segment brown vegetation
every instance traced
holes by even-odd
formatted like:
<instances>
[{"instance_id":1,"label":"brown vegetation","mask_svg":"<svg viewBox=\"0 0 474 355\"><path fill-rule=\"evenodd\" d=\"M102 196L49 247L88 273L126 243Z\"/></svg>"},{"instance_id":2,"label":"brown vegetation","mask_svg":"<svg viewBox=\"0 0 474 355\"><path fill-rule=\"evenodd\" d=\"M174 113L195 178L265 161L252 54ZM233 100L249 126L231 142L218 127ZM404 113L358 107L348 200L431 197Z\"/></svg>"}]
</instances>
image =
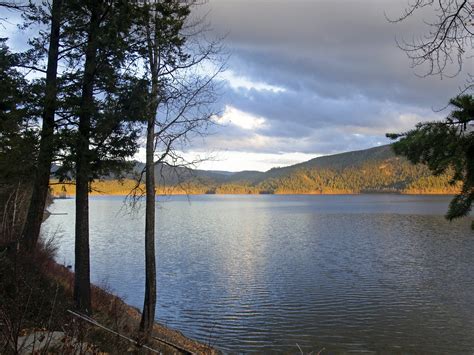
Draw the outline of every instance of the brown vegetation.
<instances>
[{"instance_id":1,"label":"brown vegetation","mask_svg":"<svg viewBox=\"0 0 474 355\"><path fill-rule=\"evenodd\" d=\"M47 338L48 348L41 350L50 353L72 353L79 348L91 354L106 353L118 354L131 352L138 354L148 352L139 346L138 329L141 315L138 310L126 304L123 300L100 287L92 286L92 303L95 320L102 325L135 341L131 342L81 320L71 315L68 310L73 309L73 297L74 275L67 267L56 263L53 258L55 250L54 242L43 242L35 254L25 254L4 247L0 249L0 286L3 291L0 295L0 354L15 354L26 350L26 346L29 345L28 352L39 346ZM192 340L178 332L155 323L153 330L153 337L146 345L163 353L188 353L213 354L217 352L210 347ZM56 334L62 334L61 342L54 341ZM34 339L32 345L25 340Z\"/></svg>"}]
</instances>

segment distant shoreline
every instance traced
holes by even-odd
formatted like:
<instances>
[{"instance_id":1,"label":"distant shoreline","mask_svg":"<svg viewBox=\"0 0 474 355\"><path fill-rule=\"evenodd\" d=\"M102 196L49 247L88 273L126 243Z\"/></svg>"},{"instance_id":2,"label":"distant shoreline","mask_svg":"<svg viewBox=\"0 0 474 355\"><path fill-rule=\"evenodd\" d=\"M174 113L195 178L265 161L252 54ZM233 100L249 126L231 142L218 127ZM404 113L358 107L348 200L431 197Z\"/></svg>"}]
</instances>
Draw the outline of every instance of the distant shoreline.
<instances>
[{"instance_id":1,"label":"distant shoreline","mask_svg":"<svg viewBox=\"0 0 474 355\"><path fill-rule=\"evenodd\" d=\"M230 185L206 185L191 181L180 185L160 186L156 187L156 195L346 195L379 194L416 195L452 195L458 193L458 188L437 188L437 187L421 189L422 188L400 188L399 190L388 188L380 190L367 188L356 191L348 189L322 187L313 189L296 189L296 191L280 187L265 189L259 186L246 185L245 183ZM144 185L137 186L136 182L130 179L121 181L115 180L110 180L96 181L92 183L90 196L128 196L133 189L137 189L137 195L144 195L145 190ZM56 198L65 198L75 196L75 185L72 183L58 183L57 180L52 180L50 187L52 196Z\"/></svg>"},{"instance_id":2,"label":"distant shoreline","mask_svg":"<svg viewBox=\"0 0 474 355\"><path fill-rule=\"evenodd\" d=\"M200 193L191 193L172 192L168 193L157 193L156 196L210 196L214 195L223 196L266 196L270 195L289 196L293 195L308 196L329 196L360 195L408 195L416 196L414 195L449 196L456 194L453 192L362 192L358 193L354 192L334 193L301 193L297 192L293 193L226 193L216 193L212 194ZM101 196L119 196L126 197L130 194L112 193L103 193L93 192L89 195L94 197ZM53 199L74 199L76 194L71 194L66 197L60 197L53 194Z\"/></svg>"}]
</instances>

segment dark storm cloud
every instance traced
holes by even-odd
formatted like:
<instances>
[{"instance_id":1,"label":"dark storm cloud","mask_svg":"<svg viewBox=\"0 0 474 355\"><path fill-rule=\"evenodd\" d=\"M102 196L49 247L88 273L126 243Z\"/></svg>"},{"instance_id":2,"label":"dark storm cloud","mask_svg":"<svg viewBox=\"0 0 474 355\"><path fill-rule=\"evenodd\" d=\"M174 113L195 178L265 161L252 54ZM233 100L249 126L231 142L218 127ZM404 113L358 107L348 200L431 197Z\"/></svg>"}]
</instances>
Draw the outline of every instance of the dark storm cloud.
<instances>
[{"instance_id":1,"label":"dark storm cloud","mask_svg":"<svg viewBox=\"0 0 474 355\"><path fill-rule=\"evenodd\" d=\"M410 63L403 52L396 47L395 36L409 38L424 33L423 17L414 18L398 26L387 22L384 12L394 17L403 11L403 3L395 0L361 1L310 1L306 0L280 1L213 0L209 3L212 8L211 20L217 31L229 31L228 43L234 55L231 64L240 72L260 80L294 89L311 89L330 96L343 96L360 93L376 97L392 95L399 100L418 100L423 99L424 103L444 98L447 90L456 93L459 81L446 81L440 84L438 78L419 80L409 68ZM422 89L431 89L422 93Z\"/></svg>"},{"instance_id":2,"label":"dark storm cloud","mask_svg":"<svg viewBox=\"0 0 474 355\"><path fill-rule=\"evenodd\" d=\"M287 125L287 130L273 132L278 135L299 135L306 129L314 129L348 125L361 128L365 127L383 132L384 129L396 127L400 125L398 116L409 113L432 118L437 115L431 109L420 106L397 103L388 99L377 99L359 95L343 97L320 97L316 91L305 90L274 93L252 90L245 93L240 89L238 93L228 88L228 93L225 97L225 102L243 110L268 119L270 124L260 130L268 132L275 125Z\"/></svg>"},{"instance_id":3,"label":"dark storm cloud","mask_svg":"<svg viewBox=\"0 0 474 355\"><path fill-rule=\"evenodd\" d=\"M400 25L389 24L383 12L394 18L403 11L403 2L392 0L331 1L277 0L211 0L208 5L211 10L209 18L217 33L229 33L225 42L232 54L228 67L234 75L244 77L251 81L264 83L285 89L278 92L267 90L227 86L222 101L222 105L230 105L244 112L265 118L267 123L251 132L234 128L231 133L221 130L222 141L227 141L229 149L252 151L291 151L312 152L320 154L367 147L386 142L384 132L409 129L418 120L434 119L443 115L433 112L433 108L443 107L452 96L456 95L463 82L463 74L452 80L433 77L422 79L417 77L404 53L396 47L395 36L409 38L425 31L422 19L431 15L427 12ZM268 145L252 145L251 135L268 137ZM215 143L221 140L215 137L209 140ZM249 138L247 147L244 137Z\"/></svg>"},{"instance_id":4,"label":"dark storm cloud","mask_svg":"<svg viewBox=\"0 0 474 355\"><path fill-rule=\"evenodd\" d=\"M325 154L364 148L387 143L384 133L407 130L419 121L436 119L446 114L432 111L445 106L449 99L458 93L465 77L462 73L454 79L442 80L438 77L418 78L415 73L423 74L422 68L412 70L407 56L396 46L395 37L410 39L427 31L422 20L430 18L429 10L397 26L387 22L384 12L393 18L402 13L406 1L394 0L211 0L198 11L209 12L208 19L218 36L229 33L224 41L231 55L227 66L231 74L223 84L219 106L222 113L229 106L257 118L264 118L265 124L246 129L231 123L211 129L212 134L204 140L194 139L188 149L214 151L221 149L247 152L272 153L299 152L313 154ZM19 20L18 14L9 13L10 23L0 30L0 35L10 37L10 44L16 49L23 49L29 35L14 26ZM239 85L234 82L238 77L254 85ZM464 65L472 71L472 59Z\"/></svg>"}]
</instances>

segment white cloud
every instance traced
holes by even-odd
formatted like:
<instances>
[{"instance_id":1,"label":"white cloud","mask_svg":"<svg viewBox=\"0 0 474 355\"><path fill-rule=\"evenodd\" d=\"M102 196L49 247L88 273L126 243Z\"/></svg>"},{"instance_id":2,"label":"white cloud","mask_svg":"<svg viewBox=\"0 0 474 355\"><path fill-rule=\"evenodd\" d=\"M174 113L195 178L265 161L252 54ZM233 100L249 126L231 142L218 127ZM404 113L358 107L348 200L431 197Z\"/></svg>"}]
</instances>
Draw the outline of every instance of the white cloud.
<instances>
[{"instance_id":1,"label":"white cloud","mask_svg":"<svg viewBox=\"0 0 474 355\"><path fill-rule=\"evenodd\" d=\"M213 153L199 151L179 152L187 161L191 161L204 160L195 166L195 168L205 170L230 171L235 172L247 170L267 171L275 167L283 167L307 161L321 155L296 152L286 153L256 153L236 151L227 151L221 150ZM134 158L139 161L145 162L145 149L141 148Z\"/></svg>"},{"instance_id":2,"label":"white cloud","mask_svg":"<svg viewBox=\"0 0 474 355\"><path fill-rule=\"evenodd\" d=\"M232 151L221 151L213 153L213 159L200 163L197 167L198 169L211 170L232 171L236 172L246 170L266 171L272 168L292 165L315 158L318 155L295 152L291 153L274 154L266 153L256 153ZM203 153L195 152L189 152L185 154L189 157L203 156Z\"/></svg>"},{"instance_id":3,"label":"white cloud","mask_svg":"<svg viewBox=\"0 0 474 355\"><path fill-rule=\"evenodd\" d=\"M228 124L236 126L245 130L253 130L264 127L266 123L266 119L262 117L256 116L246 112L239 110L234 107L227 105L225 108L224 112L220 117L216 117L215 120L218 123L224 125L228 125Z\"/></svg>"}]
</instances>

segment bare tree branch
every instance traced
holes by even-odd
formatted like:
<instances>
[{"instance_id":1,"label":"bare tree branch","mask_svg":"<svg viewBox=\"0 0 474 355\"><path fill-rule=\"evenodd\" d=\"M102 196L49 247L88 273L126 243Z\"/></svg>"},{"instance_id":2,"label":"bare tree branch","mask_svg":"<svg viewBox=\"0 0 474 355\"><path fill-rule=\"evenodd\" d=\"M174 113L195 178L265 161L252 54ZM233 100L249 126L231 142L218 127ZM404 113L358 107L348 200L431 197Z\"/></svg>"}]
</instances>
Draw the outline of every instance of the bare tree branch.
<instances>
[{"instance_id":1,"label":"bare tree branch","mask_svg":"<svg viewBox=\"0 0 474 355\"><path fill-rule=\"evenodd\" d=\"M403 22L423 8L430 7L433 11L434 19L430 21L424 21L428 31L423 35L416 37L409 41L402 39L397 40L398 47L403 50L411 61L413 68L420 67L421 73L416 74L421 77L436 75L443 77L454 77L463 71L465 61L472 61L474 41L474 4L466 0L418 0L408 5L401 16L393 19L386 16L387 20L392 23ZM466 84L462 91L470 90L474 84L471 74L468 72ZM472 70L472 64L468 66L468 70Z\"/></svg>"}]
</instances>

